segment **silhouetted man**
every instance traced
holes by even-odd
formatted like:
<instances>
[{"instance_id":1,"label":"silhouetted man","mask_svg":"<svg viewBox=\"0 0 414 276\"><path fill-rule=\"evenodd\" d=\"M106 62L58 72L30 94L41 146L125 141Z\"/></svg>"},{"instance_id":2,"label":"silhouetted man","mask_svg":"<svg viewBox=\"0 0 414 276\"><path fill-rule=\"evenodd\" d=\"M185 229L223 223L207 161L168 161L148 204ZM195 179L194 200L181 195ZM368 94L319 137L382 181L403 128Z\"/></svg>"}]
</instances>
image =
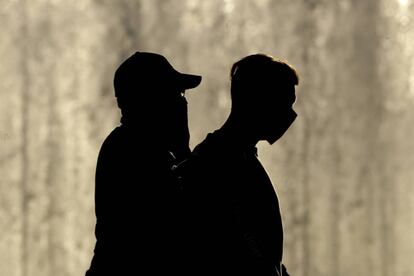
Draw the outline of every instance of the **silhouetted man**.
<instances>
[{"instance_id":1,"label":"silhouetted man","mask_svg":"<svg viewBox=\"0 0 414 276\"><path fill-rule=\"evenodd\" d=\"M180 210L179 189L171 175L171 167L189 155L189 133L187 123L187 103L184 96L184 90L198 86L202 77L180 73L174 69L164 57L158 54L137 52L122 63L116 71L114 79L115 96L122 114L121 125L113 130L103 143L99 154L96 171L95 203L97 220L95 234L97 240L91 265L86 275L165 275L177 272L179 268L177 260L180 256Z\"/></svg>"},{"instance_id":2,"label":"silhouetted man","mask_svg":"<svg viewBox=\"0 0 414 276\"><path fill-rule=\"evenodd\" d=\"M263 139L272 144L282 137L297 116L293 108L296 99L294 86L298 84L298 77L294 69L285 63L278 61L267 55L255 54L244 58L234 64L231 70L231 89L232 107L230 115L224 125L213 133L209 134L205 140L195 148L191 157L179 165L175 171L181 180L186 206L187 222L186 226L188 275L249 275L253 276L276 275L287 275L286 269L282 266L283 232L278 200L270 179L257 158L256 144Z\"/></svg>"}]
</instances>

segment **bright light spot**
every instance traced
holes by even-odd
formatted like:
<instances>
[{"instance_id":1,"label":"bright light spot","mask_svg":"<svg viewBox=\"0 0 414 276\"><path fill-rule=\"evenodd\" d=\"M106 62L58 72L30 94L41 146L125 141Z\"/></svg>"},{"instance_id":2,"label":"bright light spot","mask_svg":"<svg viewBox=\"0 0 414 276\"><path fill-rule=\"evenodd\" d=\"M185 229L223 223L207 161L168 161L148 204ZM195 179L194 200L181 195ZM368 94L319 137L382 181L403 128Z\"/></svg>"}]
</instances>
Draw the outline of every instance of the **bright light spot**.
<instances>
[{"instance_id":1,"label":"bright light spot","mask_svg":"<svg viewBox=\"0 0 414 276\"><path fill-rule=\"evenodd\" d=\"M233 0L225 0L224 3L224 9L225 13L230 14L233 12L234 8L234 4Z\"/></svg>"},{"instance_id":2,"label":"bright light spot","mask_svg":"<svg viewBox=\"0 0 414 276\"><path fill-rule=\"evenodd\" d=\"M397 18L397 20L402 24L400 25L405 26L409 24L411 15L409 12L410 7L409 7L411 4L411 0L397 0L399 7L396 14Z\"/></svg>"},{"instance_id":3,"label":"bright light spot","mask_svg":"<svg viewBox=\"0 0 414 276\"><path fill-rule=\"evenodd\" d=\"M398 2L401 8L405 9L406 8L410 5L411 0L398 0Z\"/></svg>"}]
</instances>

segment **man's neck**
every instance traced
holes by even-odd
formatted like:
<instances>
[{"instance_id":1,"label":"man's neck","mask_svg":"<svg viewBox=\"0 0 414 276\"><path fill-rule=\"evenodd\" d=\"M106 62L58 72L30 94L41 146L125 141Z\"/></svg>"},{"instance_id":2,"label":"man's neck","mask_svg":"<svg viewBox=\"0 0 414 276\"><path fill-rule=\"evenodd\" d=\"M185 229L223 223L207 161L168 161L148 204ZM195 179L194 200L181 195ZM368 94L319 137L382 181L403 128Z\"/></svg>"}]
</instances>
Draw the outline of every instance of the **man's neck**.
<instances>
[{"instance_id":1,"label":"man's neck","mask_svg":"<svg viewBox=\"0 0 414 276\"><path fill-rule=\"evenodd\" d=\"M151 146L168 151L172 152L179 162L188 157L191 152L187 142L186 144L185 141L174 141L171 136L166 133L161 131L163 128L154 127L154 124L147 124L141 120L134 120L134 118L128 118L128 120L125 120L126 117L122 117L121 122L122 128L128 132L132 139L136 139L136 141L144 142L146 146Z\"/></svg>"},{"instance_id":2,"label":"man's neck","mask_svg":"<svg viewBox=\"0 0 414 276\"><path fill-rule=\"evenodd\" d=\"M243 123L241 119L233 115L231 113L229 117L220 129L221 133L226 136L227 139L239 145L244 148L248 148L255 147L259 141L252 132L247 125Z\"/></svg>"}]
</instances>

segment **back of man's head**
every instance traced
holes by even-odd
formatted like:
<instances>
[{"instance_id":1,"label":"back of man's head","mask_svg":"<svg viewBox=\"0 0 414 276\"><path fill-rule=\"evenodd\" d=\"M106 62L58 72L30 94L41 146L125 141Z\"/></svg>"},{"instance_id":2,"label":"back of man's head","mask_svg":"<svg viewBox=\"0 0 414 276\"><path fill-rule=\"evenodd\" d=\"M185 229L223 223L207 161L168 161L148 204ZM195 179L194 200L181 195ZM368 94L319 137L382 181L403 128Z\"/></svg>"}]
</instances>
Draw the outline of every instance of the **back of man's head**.
<instances>
[{"instance_id":1,"label":"back of man's head","mask_svg":"<svg viewBox=\"0 0 414 276\"><path fill-rule=\"evenodd\" d=\"M245 57L233 64L230 72L231 84L231 93L233 108L240 106L250 105L254 102L268 101L270 99L277 100L292 96L289 88L293 87L298 84L299 81L298 76L294 68L286 63L275 59L269 55L261 54L254 54Z\"/></svg>"}]
</instances>

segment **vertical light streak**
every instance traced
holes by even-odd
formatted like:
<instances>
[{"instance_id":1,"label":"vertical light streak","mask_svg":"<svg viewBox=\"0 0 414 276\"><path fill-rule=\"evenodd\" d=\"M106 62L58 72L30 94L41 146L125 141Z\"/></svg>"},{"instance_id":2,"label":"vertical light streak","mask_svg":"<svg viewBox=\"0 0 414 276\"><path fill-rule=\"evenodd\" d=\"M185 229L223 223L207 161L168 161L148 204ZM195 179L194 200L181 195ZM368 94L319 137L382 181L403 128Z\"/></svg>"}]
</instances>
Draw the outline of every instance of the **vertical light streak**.
<instances>
[{"instance_id":1,"label":"vertical light streak","mask_svg":"<svg viewBox=\"0 0 414 276\"><path fill-rule=\"evenodd\" d=\"M27 57L28 59L28 40L28 19L27 4L26 0L21 0L21 31L21 36L24 41L21 44L21 61L22 83L21 87L22 107L21 111L22 115L21 142L22 140L21 150L22 154L21 179L21 191L22 195L21 208L22 215L21 238L21 276L28 276L27 265L27 261L28 257L27 253L28 249L27 239L28 235L28 230L27 223L28 219L27 215L29 195L27 191L28 179L28 167L29 163L28 154L28 124L29 116L28 112L29 102L29 71Z\"/></svg>"}]
</instances>

